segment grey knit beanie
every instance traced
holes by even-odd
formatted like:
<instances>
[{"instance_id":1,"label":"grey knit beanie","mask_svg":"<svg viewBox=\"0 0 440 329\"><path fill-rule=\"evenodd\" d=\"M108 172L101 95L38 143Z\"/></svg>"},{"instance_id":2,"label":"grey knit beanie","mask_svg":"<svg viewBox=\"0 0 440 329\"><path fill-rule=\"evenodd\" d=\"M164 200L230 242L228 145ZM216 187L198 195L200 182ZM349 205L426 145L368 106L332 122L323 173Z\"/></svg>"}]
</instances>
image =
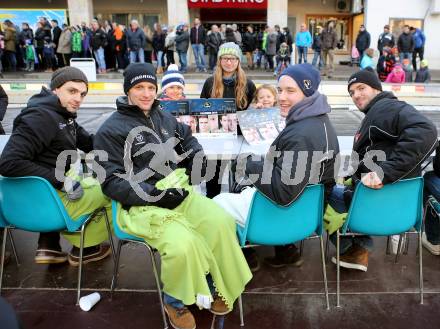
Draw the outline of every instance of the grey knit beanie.
<instances>
[{"instance_id":1,"label":"grey knit beanie","mask_svg":"<svg viewBox=\"0 0 440 329\"><path fill-rule=\"evenodd\" d=\"M72 81L77 81L84 82L88 89L88 80L86 76L80 69L73 67L68 66L56 70L53 74L51 80L50 85L50 89L53 90L60 87L67 82Z\"/></svg>"}]
</instances>

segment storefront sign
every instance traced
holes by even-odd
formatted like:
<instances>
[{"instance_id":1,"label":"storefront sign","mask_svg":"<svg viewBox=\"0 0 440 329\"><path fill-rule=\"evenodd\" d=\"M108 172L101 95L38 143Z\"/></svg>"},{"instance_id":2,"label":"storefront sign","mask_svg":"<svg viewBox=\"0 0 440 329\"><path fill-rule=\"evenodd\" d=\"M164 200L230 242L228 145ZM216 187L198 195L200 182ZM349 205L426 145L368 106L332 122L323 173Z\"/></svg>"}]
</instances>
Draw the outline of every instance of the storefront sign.
<instances>
[{"instance_id":1,"label":"storefront sign","mask_svg":"<svg viewBox=\"0 0 440 329\"><path fill-rule=\"evenodd\" d=\"M267 9L267 0L188 0L188 8L238 8L263 9Z\"/></svg>"}]
</instances>

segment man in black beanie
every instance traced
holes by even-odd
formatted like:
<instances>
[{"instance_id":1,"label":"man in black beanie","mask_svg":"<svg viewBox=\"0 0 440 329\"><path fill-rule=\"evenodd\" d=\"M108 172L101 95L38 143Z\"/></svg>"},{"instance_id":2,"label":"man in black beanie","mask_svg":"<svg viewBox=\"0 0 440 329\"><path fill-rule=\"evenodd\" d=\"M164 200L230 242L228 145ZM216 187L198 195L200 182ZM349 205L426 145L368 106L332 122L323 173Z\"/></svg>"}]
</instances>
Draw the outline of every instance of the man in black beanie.
<instances>
[{"instance_id":1,"label":"man in black beanie","mask_svg":"<svg viewBox=\"0 0 440 329\"><path fill-rule=\"evenodd\" d=\"M353 151L359 155L359 163L352 163L355 171L352 177L352 184L346 188L335 187L330 200L330 205L340 213L347 212L356 184L361 183L370 188L379 189L385 185L404 179L421 176L421 163L430 155L437 145L437 130L433 123L413 107L405 102L399 100L390 92L384 92L380 81L374 71L365 69L355 73L348 79L348 91L354 103L360 111L364 113L365 117L354 137ZM372 240L370 236L357 236L353 237L342 237L340 243L340 266L347 268L367 271L368 263L368 255L372 248ZM375 164L380 170L373 171L364 161L370 151L384 151L387 160L382 161L374 160ZM330 238L335 244L336 238L334 233ZM336 257L331 259L336 264Z\"/></svg>"},{"instance_id":2,"label":"man in black beanie","mask_svg":"<svg viewBox=\"0 0 440 329\"><path fill-rule=\"evenodd\" d=\"M54 72L50 82L50 89L43 87L40 93L35 95L30 98L27 105L14 120L12 134L1 155L0 162L0 174L7 177L36 176L44 178L57 189L69 215L74 219L106 206L108 207L108 214L111 218L111 206L109 200L105 198L97 181L87 182L87 189L82 187L83 183L81 178L67 179L73 172L69 166L75 161L69 157L62 161L63 167L57 169L57 164L62 158L62 154L67 151L75 152L79 149L85 152L90 152L93 148L92 136L80 126L75 121L79 108L88 92L88 79L82 71L73 67L64 67ZM74 245L69 255L62 251L59 241L59 232L40 233L35 259L35 263L42 264L60 263L68 261L73 266L79 266L79 254L80 234L63 234L66 239ZM83 263L98 261L108 256L111 251L109 245L100 244L108 238L105 222L103 218L98 217L87 225L86 230Z\"/></svg>"},{"instance_id":3,"label":"man in black beanie","mask_svg":"<svg viewBox=\"0 0 440 329\"><path fill-rule=\"evenodd\" d=\"M157 94L157 82L154 67L148 63L131 63L124 72L124 91L126 95L116 100L117 110L101 126L94 139L94 149L106 151L109 160L100 162L106 172L106 177L102 185L105 194L118 202L118 223L123 231L142 238L159 251L161 258L161 277L163 284L165 310L173 328L190 329L196 327L195 319L186 306L197 302L200 307L209 308L213 314L222 315L231 312L234 301L241 293L252 276L236 239L234 219L213 201L194 191L190 184L204 175L206 161L202 147L192 135L190 126L179 122L171 114L160 109Z\"/></svg>"}]
</instances>

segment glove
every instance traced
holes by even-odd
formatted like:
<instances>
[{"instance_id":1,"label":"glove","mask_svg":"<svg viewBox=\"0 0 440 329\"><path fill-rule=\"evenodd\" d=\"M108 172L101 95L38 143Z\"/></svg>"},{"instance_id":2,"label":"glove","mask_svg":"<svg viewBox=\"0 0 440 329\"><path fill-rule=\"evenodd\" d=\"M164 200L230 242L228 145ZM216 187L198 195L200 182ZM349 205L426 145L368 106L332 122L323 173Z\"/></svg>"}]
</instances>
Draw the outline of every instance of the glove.
<instances>
[{"instance_id":1,"label":"glove","mask_svg":"<svg viewBox=\"0 0 440 329\"><path fill-rule=\"evenodd\" d=\"M83 195L84 191L79 181L69 178L71 177L66 177L62 188L61 191L65 193L68 200L72 201L76 201L80 199Z\"/></svg>"},{"instance_id":2,"label":"glove","mask_svg":"<svg viewBox=\"0 0 440 329\"><path fill-rule=\"evenodd\" d=\"M172 210L173 209L180 205L189 194L188 190L181 189L171 188L164 190L160 190L155 188L154 190L150 192L150 195L155 198L160 197L160 199L155 200L157 201L150 202L150 206L151 205Z\"/></svg>"}]
</instances>

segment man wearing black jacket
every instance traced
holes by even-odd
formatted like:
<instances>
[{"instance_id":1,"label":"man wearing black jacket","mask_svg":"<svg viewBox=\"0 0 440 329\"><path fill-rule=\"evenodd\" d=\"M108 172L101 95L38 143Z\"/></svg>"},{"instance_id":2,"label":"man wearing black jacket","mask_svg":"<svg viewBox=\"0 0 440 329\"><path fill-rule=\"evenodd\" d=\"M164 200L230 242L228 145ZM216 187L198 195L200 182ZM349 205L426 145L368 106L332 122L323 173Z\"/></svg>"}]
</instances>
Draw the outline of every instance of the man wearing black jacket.
<instances>
[{"instance_id":1,"label":"man wearing black jacket","mask_svg":"<svg viewBox=\"0 0 440 329\"><path fill-rule=\"evenodd\" d=\"M362 70L351 76L348 82L348 91L353 101L357 107L365 116L354 138L353 151L357 153L359 162L352 165L356 172L352 175L352 184L347 188L335 187L330 198L330 205L340 213L347 211L355 185L361 183L370 188L379 189L386 185L404 179L421 176L421 164L433 151L437 145L437 130L433 123L410 105L397 99L392 93L382 91L381 83L374 71ZM366 271L368 266L368 254L372 247L372 239L368 236L356 236L355 238L343 237L340 242L340 263L342 267ZM369 152L382 152L386 159L381 159ZM368 164L372 159L376 168L372 168ZM333 234L330 240L334 241L335 236ZM331 260L336 263L335 256Z\"/></svg>"},{"instance_id":2,"label":"man wearing black jacket","mask_svg":"<svg viewBox=\"0 0 440 329\"><path fill-rule=\"evenodd\" d=\"M60 66L60 63L63 63L62 55L56 52L56 51L58 48L59 41L62 31L63 30L59 27L58 22L56 19L52 19L51 22L53 39L54 47L54 51L56 55L55 60L56 58L56 67Z\"/></svg>"},{"instance_id":3,"label":"man wearing black jacket","mask_svg":"<svg viewBox=\"0 0 440 329\"><path fill-rule=\"evenodd\" d=\"M193 50L196 66L196 72L206 72L205 57L204 49L206 41L206 32L204 28L201 24L200 19L196 17L194 21L194 25L190 31L190 37L191 45Z\"/></svg>"},{"instance_id":4,"label":"man wearing black jacket","mask_svg":"<svg viewBox=\"0 0 440 329\"><path fill-rule=\"evenodd\" d=\"M403 32L399 37L397 43L398 50L399 52L400 62L402 63L404 59L408 58L411 63L412 61L412 57L415 45L414 46L414 41L413 36L410 32L409 26L405 25L403 28Z\"/></svg>"},{"instance_id":5,"label":"man wearing black jacket","mask_svg":"<svg viewBox=\"0 0 440 329\"><path fill-rule=\"evenodd\" d=\"M356 47L360 55L360 59L362 59L365 50L370 47L370 45L371 39L370 34L366 29L364 25L361 25L360 28L358 35L356 39Z\"/></svg>"},{"instance_id":6,"label":"man wearing black jacket","mask_svg":"<svg viewBox=\"0 0 440 329\"><path fill-rule=\"evenodd\" d=\"M80 126L75 122L76 114L88 90L88 81L83 72L73 67L64 67L53 73L50 85L50 90L44 87L40 93L31 97L27 105L15 119L12 134L1 155L0 162L0 174L7 177L36 176L44 178L55 187L69 215L74 219L103 207L108 207L108 215L111 219L111 209L109 200L105 198L97 181L90 177L83 179L79 178L70 168L73 159L67 155L63 163L62 158L66 151L76 153L77 149L88 152L93 149L92 137ZM79 252L80 238L79 234L64 234L65 238L71 242L74 246L68 256L61 250L58 232L40 233L34 262L41 264L60 263L67 261L75 267L79 264ZM84 254L83 263L100 260L110 254L110 247L99 244L108 238L104 219L99 217L89 223L86 229ZM61 160L64 166L60 169L57 163Z\"/></svg>"},{"instance_id":7,"label":"man wearing black jacket","mask_svg":"<svg viewBox=\"0 0 440 329\"><path fill-rule=\"evenodd\" d=\"M196 176L204 171L206 161L202 147L191 133L190 127L177 121L171 114L161 110L157 99L157 80L154 67L150 64L132 63L124 70L124 91L126 95L117 99L117 112L113 113L100 128L94 140L95 149L107 152L109 161L101 161L107 175L102 185L104 193L119 203L117 214L119 224L124 231L142 238L159 251L161 258L161 277L163 284L165 310L173 328L196 328L195 319L185 306L197 302L199 306L207 308L214 314L223 315L231 311L234 302L252 276L237 243L233 218L211 200L194 191L190 184L196 180ZM199 297L206 297L202 305Z\"/></svg>"},{"instance_id":8,"label":"man wearing black jacket","mask_svg":"<svg viewBox=\"0 0 440 329\"><path fill-rule=\"evenodd\" d=\"M322 183L325 187L325 200L327 200L335 183L334 175L336 155L340 152L336 133L328 115L331 109L325 96L319 93L320 75L319 71L308 63L304 63L287 67L282 73L278 81L278 96L280 111L280 115L286 119L286 125L272 144L270 149L263 159L248 154L240 155L238 161L233 163L232 168L236 167L236 180L239 185L245 185L251 183L254 187L244 189L240 194L224 193L214 197L214 201L226 209L236 220L238 224L244 226L252 199L253 195L257 190L276 203L283 206L288 206L299 198L306 186L310 184ZM275 257L270 257L265 260L268 265L276 268L288 265L294 265L299 266L302 262L295 245L275 246ZM247 251L246 257L251 268L255 271L259 268L259 262L255 252Z\"/></svg>"}]
</instances>

